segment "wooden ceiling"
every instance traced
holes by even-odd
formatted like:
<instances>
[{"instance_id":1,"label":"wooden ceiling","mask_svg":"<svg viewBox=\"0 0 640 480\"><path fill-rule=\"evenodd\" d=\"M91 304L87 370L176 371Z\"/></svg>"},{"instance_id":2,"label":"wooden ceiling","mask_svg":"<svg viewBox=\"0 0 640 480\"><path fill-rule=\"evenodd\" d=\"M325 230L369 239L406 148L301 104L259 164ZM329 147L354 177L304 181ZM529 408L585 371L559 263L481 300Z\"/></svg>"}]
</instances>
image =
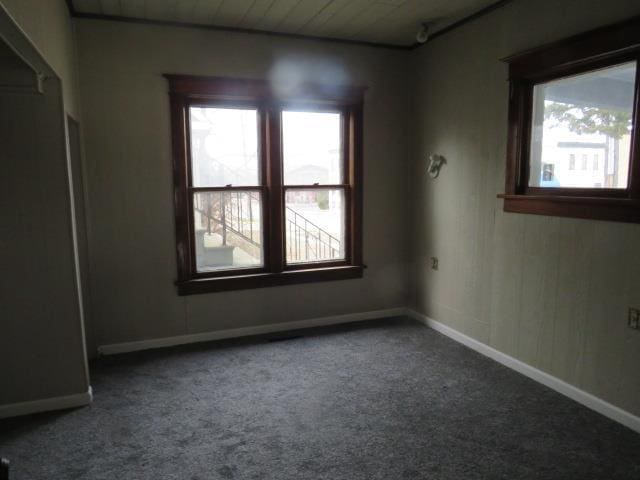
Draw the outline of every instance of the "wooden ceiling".
<instances>
[{"instance_id":1,"label":"wooden ceiling","mask_svg":"<svg viewBox=\"0 0 640 480\"><path fill-rule=\"evenodd\" d=\"M398 46L411 46L415 41L415 36L422 22L433 22L435 31L496 3L496 0L69 0L74 15L81 17L91 17L104 16L153 21L192 24L274 32Z\"/></svg>"}]
</instances>

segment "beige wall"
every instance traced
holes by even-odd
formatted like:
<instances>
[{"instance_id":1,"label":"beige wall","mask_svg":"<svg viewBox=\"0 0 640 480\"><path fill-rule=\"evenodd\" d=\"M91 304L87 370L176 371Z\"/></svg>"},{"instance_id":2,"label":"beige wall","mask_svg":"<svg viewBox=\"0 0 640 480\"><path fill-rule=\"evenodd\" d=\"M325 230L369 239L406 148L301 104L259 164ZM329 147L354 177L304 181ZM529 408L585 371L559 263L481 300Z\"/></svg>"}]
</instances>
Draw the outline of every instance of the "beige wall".
<instances>
[{"instance_id":1,"label":"beige wall","mask_svg":"<svg viewBox=\"0 0 640 480\"><path fill-rule=\"evenodd\" d=\"M410 152L409 205L413 206L410 223L415 226L411 248L410 305L431 317L633 413L640 414L640 335L626 326L628 306L640 307L640 225L634 225L504 213L496 195L504 190L508 86L506 66L498 59L547 42L640 14L638 0L519 0L428 44L412 55L413 108L410 114L412 128ZM427 179L425 159L428 153L442 153L448 162L438 180ZM440 257L439 271L429 270L427 261L430 256Z\"/></svg>"},{"instance_id":2,"label":"beige wall","mask_svg":"<svg viewBox=\"0 0 640 480\"><path fill-rule=\"evenodd\" d=\"M77 79L76 56L73 27L66 4L64 0L0 0L0 2L30 39L62 81L65 107L68 113L78 119L80 109L77 100Z\"/></svg>"},{"instance_id":3,"label":"beige wall","mask_svg":"<svg viewBox=\"0 0 640 480\"><path fill-rule=\"evenodd\" d=\"M404 306L406 285L404 219L406 156L406 53L331 43L292 40L266 36L79 19L77 27L89 201L93 329L97 345L257 325ZM173 216L170 131L167 84L160 74L173 73L265 78L284 61L306 77L325 82L349 82L370 87L365 99L365 159L364 255L368 268L363 279L179 297L173 284L176 277L175 242Z\"/></svg>"}]
</instances>

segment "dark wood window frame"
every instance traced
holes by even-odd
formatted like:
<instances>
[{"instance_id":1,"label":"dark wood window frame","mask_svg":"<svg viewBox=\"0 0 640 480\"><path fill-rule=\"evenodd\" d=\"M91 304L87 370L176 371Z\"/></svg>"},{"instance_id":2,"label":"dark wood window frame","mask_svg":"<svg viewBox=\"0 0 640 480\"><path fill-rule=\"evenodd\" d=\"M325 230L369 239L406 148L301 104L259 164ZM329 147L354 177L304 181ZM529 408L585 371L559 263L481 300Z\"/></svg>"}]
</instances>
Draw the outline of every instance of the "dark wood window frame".
<instances>
[{"instance_id":1,"label":"dark wood window frame","mask_svg":"<svg viewBox=\"0 0 640 480\"><path fill-rule=\"evenodd\" d=\"M269 82L261 80L165 74L169 84L171 114L175 220L178 275L176 283L180 295L356 278L363 276L362 245L362 170L363 104L365 87L307 84L300 85L285 96L276 95ZM257 187L229 187L199 188L192 186L188 112L190 107L222 104L257 108L259 121L259 154L261 185ZM248 190L260 190L262 195L264 268L225 270L204 273L196 271L193 223L193 196L200 191L234 191L243 189ZM282 169L282 138L281 111L293 109L341 112L342 119L343 157L344 180L340 185L284 185ZM336 188L345 191L345 260L297 264L286 264L285 259L285 232L284 203L286 190L291 188L317 189Z\"/></svg>"},{"instance_id":2,"label":"dark wood window frame","mask_svg":"<svg viewBox=\"0 0 640 480\"><path fill-rule=\"evenodd\" d=\"M627 21L595 30L503 59L509 66L509 118L505 193L497 196L504 199L504 211L511 212L640 223L640 136L637 131L640 125L640 16ZM628 185L627 189L529 187L530 138L533 104L533 90L535 85L557 79L635 60L637 63L632 135Z\"/></svg>"}]
</instances>

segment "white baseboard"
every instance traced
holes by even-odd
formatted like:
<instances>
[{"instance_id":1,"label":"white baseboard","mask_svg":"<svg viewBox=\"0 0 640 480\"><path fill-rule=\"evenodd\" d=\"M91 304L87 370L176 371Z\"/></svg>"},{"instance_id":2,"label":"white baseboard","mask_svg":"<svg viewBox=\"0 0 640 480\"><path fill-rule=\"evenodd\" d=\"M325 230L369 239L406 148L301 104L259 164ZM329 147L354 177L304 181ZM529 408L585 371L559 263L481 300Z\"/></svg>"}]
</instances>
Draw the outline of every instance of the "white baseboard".
<instances>
[{"instance_id":1,"label":"white baseboard","mask_svg":"<svg viewBox=\"0 0 640 480\"><path fill-rule=\"evenodd\" d=\"M640 433L640 417L634 415L599 398L538 369L499 351L460 332L411 309L407 309L407 315L412 318L466 346L560 393L585 406L635 431Z\"/></svg>"},{"instance_id":2,"label":"white baseboard","mask_svg":"<svg viewBox=\"0 0 640 480\"><path fill-rule=\"evenodd\" d=\"M103 345L98 347L98 355L109 355L186 344L272 333L345 323L397 316L405 316L407 310L403 307L325 317L296 321L216 331L146 340L122 343Z\"/></svg>"},{"instance_id":3,"label":"white baseboard","mask_svg":"<svg viewBox=\"0 0 640 480\"><path fill-rule=\"evenodd\" d=\"M89 405L92 401L92 390L89 386L88 392L70 395L23 402L4 405L0 405L0 418L6 418L48 411L79 407Z\"/></svg>"}]
</instances>

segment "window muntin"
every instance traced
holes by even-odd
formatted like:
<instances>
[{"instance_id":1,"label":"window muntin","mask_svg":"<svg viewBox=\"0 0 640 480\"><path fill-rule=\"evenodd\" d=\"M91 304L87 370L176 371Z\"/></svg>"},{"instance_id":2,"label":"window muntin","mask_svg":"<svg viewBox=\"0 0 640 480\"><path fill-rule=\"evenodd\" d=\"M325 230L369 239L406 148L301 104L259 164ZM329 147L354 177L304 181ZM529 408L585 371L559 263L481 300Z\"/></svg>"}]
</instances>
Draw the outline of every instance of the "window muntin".
<instances>
[{"instance_id":1,"label":"window muntin","mask_svg":"<svg viewBox=\"0 0 640 480\"><path fill-rule=\"evenodd\" d=\"M637 63L633 61L573 75L534 85L533 90L533 100L529 172L528 186L554 188L603 188L626 189L628 185L636 80ZM588 158L595 150L595 155L603 155L605 167L601 172L598 168L588 169ZM551 181L545 180L541 165L554 164L556 173ZM579 170L576 167L576 155L580 158ZM566 154L569 149L569 161L565 164Z\"/></svg>"}]
</instances>

